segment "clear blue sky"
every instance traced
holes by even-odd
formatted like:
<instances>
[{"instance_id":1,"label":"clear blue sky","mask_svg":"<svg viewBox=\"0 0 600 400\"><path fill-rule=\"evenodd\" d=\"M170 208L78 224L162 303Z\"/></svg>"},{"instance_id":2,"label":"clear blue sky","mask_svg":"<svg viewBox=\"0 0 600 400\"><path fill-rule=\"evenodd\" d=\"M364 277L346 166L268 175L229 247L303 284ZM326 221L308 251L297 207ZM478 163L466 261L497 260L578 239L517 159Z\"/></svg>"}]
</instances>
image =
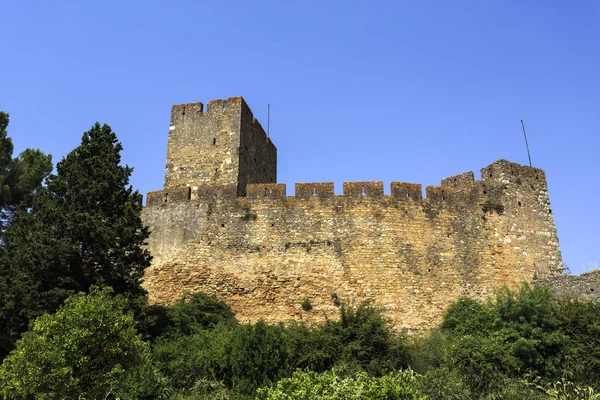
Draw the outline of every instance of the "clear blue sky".
<instances>
[{"instance_id":1,"label":"clear blue sky","mask_svg":"<svg viewBox=\"0 0 600 400\"><path fill-rule=\"evenodd\" d=\"M272 138L279 151L278 182L288 183L288 194L295 182L334 181L339 194L343 181L404 181L433 185L446 176L479 169L501 158L524 164L528 163L519 119L525 119L534 165L545 170L564 259L573 272L583 272L600 262L599 160L600 134L600 2L594 1L280 1L52 1L4 0L0 9L0 108L11 113L9 130L18 151L31 146L53 154L55 162L80 143L81 134L97 121L111 125L123 143L123 161L135 168L131 183L143 193L162 188L170 109L171 105L243 95L259 120L266 126L267 103L272 103Z\"/></svg>"}]
</instances>

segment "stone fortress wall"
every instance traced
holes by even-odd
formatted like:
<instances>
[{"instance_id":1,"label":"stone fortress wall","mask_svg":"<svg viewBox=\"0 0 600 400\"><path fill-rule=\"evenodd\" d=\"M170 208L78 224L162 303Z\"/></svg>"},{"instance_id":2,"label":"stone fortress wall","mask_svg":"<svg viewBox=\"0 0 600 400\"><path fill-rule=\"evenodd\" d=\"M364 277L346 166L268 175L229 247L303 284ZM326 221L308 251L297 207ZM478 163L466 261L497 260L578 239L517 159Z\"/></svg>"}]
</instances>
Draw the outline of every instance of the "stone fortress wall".
<instances>
[{"instance_id":1,"label":"stone fortress wall","mask_svg":"<svg viewBox=\"0 0 600 400\"><path fill-rule=\"evenodd\" d=\"M420 329L432 327L440 321L446 307L460 295L485 298L504 285L513 287L521 282L552 278L562 274L562 261L548 196L545 174L539 169L499 160L481 170L481 180L475 180L472 171L443 179L440 186L427 186L425 199L420 184L392 182L390 195L384 195L383 182L344 182L342 195L334 195L334 183L297 183L294 196L286 196L286 184L276 184L276 149L241 97L209 102L205 113L202 103L173 106L170 126L164 190L149 193L142 214L144 222L151 230L148 247L154 257L152 266L145 272L144 283L152 302L171 302L185 292L201 291L215 295L229 304L242 322L262 320L272 323L292 319L314 322L337 317L335 298L357 301L369 298L384 306L397 328ZM301 305L307 299L313 308L305 312Z\"/></svg>"}]
</instances>

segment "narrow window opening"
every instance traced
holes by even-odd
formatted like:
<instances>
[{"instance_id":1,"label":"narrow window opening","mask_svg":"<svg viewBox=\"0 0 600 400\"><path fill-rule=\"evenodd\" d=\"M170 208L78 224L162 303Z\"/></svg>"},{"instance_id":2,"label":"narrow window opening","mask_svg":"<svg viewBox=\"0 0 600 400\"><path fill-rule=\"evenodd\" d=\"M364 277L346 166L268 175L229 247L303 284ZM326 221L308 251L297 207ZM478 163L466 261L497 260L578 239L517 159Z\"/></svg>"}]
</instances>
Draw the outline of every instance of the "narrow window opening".
<instances>
[{"instance_id":1,"label":"narrow window opening","mask_svg":"<svg viewBox=\"0 0 600 400\"><path fill-rule=\"evenodd\" d=\"M410 196L410 194L408 193L406 193L406 198L409 198Z\"/></svg>"},{"instance_id":2,"label":"narrow window opening","mask_svg":"<svg viewBox=\"0 0 600 400\"><path fill-rule=\"evenodd\" d=\"M213 138L213 145L216 145L216 138Z\"/></svg>"},{"instance_id":3,"label":"narrow window opening","mask_svg":"<svg viewBox=\"0 0 600 400\"><path fill-rule=\"evenodd\" d=\"M168 193L165 193L164 196L164 203L167 203L168 201Z\"/></svg>"},{"instance_id":4,"label":"narrow window opening","mask_svg":"<svg viewBox=\"0 0 600 400\"><path fill-rule=\"evenodd\" d=\"M317 194L316 187L313 187L313 196L316 196Z\"/></svg>"},{"instance_id":5,"label":"narrow window opening","mask_svg":"<svg viewBox=\"0 0 600 400\"><path fill-rule=\"evenodd\" d=\"M274 227L276 225L273 223L271 223L271 227Z\"/></svg>"},{"instance_id":6,"label":"narrow window opening","mask_svg":"<svg viewBox=\"0 0 600 400\"><path fill-rule=\"evenodd\" d=\"M483 194L485 195L487 193L484 189Z\"/></svg>"},{"instance_id":7,"label":"narrow window opening","mask_svg":"<svg viewBox=\"0 0 600 400\"><path fill-rule=\"evenodd\" d=\"M365 185L361 186L361 196L366 196L365 191L365 187L363 186Z\"/></svg>"},{"instance_id":8,"label":"narrow window opening","mask_svg":"<svg viewBox=\"0 0 600 400\"><path fill-rule=\"evenodd\" d=\"M522 205L520 201L518 202L518 206L521 206Z\"/></svg>"},{"instance_id":9,"label":"narrow window opening","mask_svg":"<svg viewBox=\"0 0 600 400\"><path fill-rule=\"evenodd\" d=\"M216 168L215 171L215 173L218 173L218 168Z\"/></svg>"},{"instance_id":10,"label":"narrow window opening","mask_svg":"<svg viewBox=\"0 0 600 400\"><path fill-rule=\"evenodd\" d=\"M225 224L223 223L222 222L221 227L225 227Z\"/></svg>"},{"instance_id":11,"label":"narrow window opening","mask_svg":"<svg viewBox=\"0 0 600 400\"><path fill-rule=\"evenodd\" d=\"M489 177L492 177L492 173L491 174L490 172Z\"/></svg>"},{"instance_id":12,"label":"narrow window opening","mask_svg":"<svg viewBox=\"0 0 600 400\"><path fill-rule=\"evenodd\" d=\"M266 198L268 194L268 190L266 187L264 190L264 195Z\"/></svg>"},{"instance_id":13,"label":"narrow window opening","mask_svg":"<svg viewBox=\"0 0 600 400\"><path fill-rule=\"evenodd\" d=\"M222 108L223 110L227 110L227 103L225 102L222 103Z\"/></svg>"},{"instance_id":14,"label":"narrow window opening","mask_svg":"<svg viewBox=\"0 0 600 400\"><path fill-rule=\"evenodd\" d=\"M445 201L445 197L443 195L441 198L442 201Z\"/></svg>"}]
</instances>

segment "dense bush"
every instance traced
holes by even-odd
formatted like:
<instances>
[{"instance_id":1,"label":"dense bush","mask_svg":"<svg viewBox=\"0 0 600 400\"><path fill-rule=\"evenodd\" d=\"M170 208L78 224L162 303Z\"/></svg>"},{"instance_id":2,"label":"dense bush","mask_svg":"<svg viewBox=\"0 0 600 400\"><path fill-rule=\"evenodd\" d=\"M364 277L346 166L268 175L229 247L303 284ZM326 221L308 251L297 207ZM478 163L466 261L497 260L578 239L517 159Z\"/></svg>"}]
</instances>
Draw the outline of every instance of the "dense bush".
<instances>
[{"instance_id":1,"label":"dense bush","mask_svg":"<svg viewBox=\"0 0 600 400\"><path fill-rule=\"evenodd\" d=\"M364 371L375 376L386 374L395 369L406 367L409 359L407 341L404 336L393 331L389 319L385 317L382 309L369 301L365 301L355 306L342 302L340 306L340 316L338 321L328 321L322 325L314 327L308 327L301 324L293 325L287 329L288 344L290 348L290 365L294 368L308 369L318 372L322 372L337 365L342 365L357 371Z\"/></svg>"},{"instance_id":2,"label":"dense bush","mask_svg":"<svg viewBox=\"0 0 600 400\"><path fill-rule=\"evenodd\" d=\"M126 398L142 398L150 395L154 389L149 347L136 332L132 314L124 312L127 302L123 296L114 296L111 289L92 288L90 295L80 294L70 297L55 314L46 314L33 321L31 330L25 333L0 368L0 393L7 399L40 398L105 398L110 395Z\"/></svg>"},{"instance_id":3,"label":"dense bush","mask_svg":"<svg viewBox=\"0 0 600 400\"><path fill-rule=\"evenodd\" d=\"M600 390L600 303L589 301L576 301L568 299L558 301L558 313L559 325L562 331L567 335L569 339L566 364L564 368L580 383L594 387L597 391Z\"/></svg>"},{"instance_id":4,"label":"dense bush","mask_svg":"<svg viewBox=\"0 0 600 400\"><path fill-rule=\"evenodd\" d=\"M318 374L312 371L296 371L291 377L280 380L275 387L258 389L257 399L270 400L296 399L301 400L359 400L363 399L374 400L413 400L424 399L416 388L417 378L411 370L393 372L379 377L370 377L366 372L361 372L353 376L346 376L335 369Z\"/></svg>"},{"instance_id":5,"label":"dense bush","mask_svg":"<svg viewBox=\"0 0 600 400\"><path fill-rule=\"evenodd\" d=\"M559 328L558 312L554 301L547 289L525 285L516 293L506 289L498 293L494 300L483 303L471 299L461 298L449 308L440 329L449 338L446 356L446 362L461 372L470 388L476 391L487 390L503 384L502 380L505 376L512 377L521 376L524 372L550 380L560 376L561 366L565 359L568 338Z\"/></svg>"},{"instance_id":6,"label":"dense bush","mask_svg":"<svg viewBox=\"0 0 600 400\"><path fill-rule=\"evenodd\" d=\"M109 289L94 289L91 295L74 295L56 314L39 317L0 368L1 392L5 398L52 398L79 395L95 398L106 395L123 398L204 399L251 399L288 399L417 398L461 400L466 399L596 399L600 372L600 307L598 303L555 300L547 290L524 285L518 292L503 290L486 303L463 297L449 307L439 328L411 337L393 331L381 308L370 302L363 302L355 306L340 301L339 318L312 327L301 323L272 326L262 323L238 325L232 312L224 303L204 294L186 294L173 305L145 307L137 323L126 311L130 305L123 296L113 296ZM140 327L151 343L143 343L135 327Z\"/></svg>"},{"instance_id":7,"label":"dense bush","mask_svg":"<svg viewBox=\"0 0 600 400\"><path fill-rule=\"evenodd\" d=\"M213 328L220 324L236 324L235 315L225 303L203 293L186 293L171 306L153 305L144 307L139 317L140 321L140 329L146 338L153 340L161 336L168 336L174 339L178 337L192 334L200 330Z\"/></svg>"},{"instance_id":8,"label":"dense bush","mask_svg":"<svg viewBox=\"0 0 600 400\"><path fill-rule=\"evenodd\" d=\"M366 301L355 307L344 304L340 309L340 321L329 321L322 325L313 327L298 323L287 326L270 326L262 322L251 325L234 325L228 318L214 319L220 322L216 325L198 325L193 330L175 329L176 334L166 334L154 344L154 356L158 370L168 378L173 391L189 395L196 392L200 384L204 393L213 389L220 393L224 387L237 398L251 396L257 387L271 384L284 377L290 376L296 368L305 368L318 372L324 372L335 366L354 373L363 371L373 375L384 375L401 366L407 365L408 353L405 337L393 333L381 309ZM180 308L176 313L166 307L164 315L178 315L179 320L187 321L199 312L178 302L171 308ZM229 316L220 307L216 315Z\"/></svg>"}]
</instances>

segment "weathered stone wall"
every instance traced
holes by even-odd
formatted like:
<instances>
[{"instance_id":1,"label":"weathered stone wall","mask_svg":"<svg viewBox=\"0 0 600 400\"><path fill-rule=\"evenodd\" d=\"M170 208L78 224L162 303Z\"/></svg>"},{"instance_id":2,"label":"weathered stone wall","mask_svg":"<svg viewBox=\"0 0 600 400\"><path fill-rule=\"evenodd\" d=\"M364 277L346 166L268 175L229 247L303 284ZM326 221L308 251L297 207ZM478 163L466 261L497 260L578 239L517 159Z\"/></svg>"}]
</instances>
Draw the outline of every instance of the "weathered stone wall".
<instances>
[{"instance_id":1,"label":"weathered stone wall","mask_svg":"<svg viewBox=\"0 0 600 400\"><path fill-rule=\"evenodd\" d=\"M585 273L578 275L560 275L544 279L536 280L534 283L535 285L551 287L554 293L560 297L567 298L589 300L600 301L600 270L596 270L591 272Z\"/></svg>"},{"instance_id":2,"label":"weathered stone wall","mask_svg":"<svg viewBox=\"0 0 600 400\"><path fill-rule=\"evenodd\" d=\"M336 316L332 295L356 301L369 297L384 306L398 328L420 329L431 327L439 322L446 306L462 294L484 299L498 288L561 274L562 262L543 171L500 160L481 170L483 180L475 182L473 172L444 179L441 186L426 187L426 198L422 198L421 185L398 182L391 183L391 196L385 196L382 182L356 182L344 184L344 195L335 197L332 183L296 184L296 196L286 197L285 184L266 184L247 185L247 197L237 197L236 183L199 184L177 195L167 195L171 189L150 193L142 217L152 232L148 246L154 257L153 266L146 271L145 284L152 302L171 302L186 291L213 293L230 304L240 320L274 322L291 319L313 322ZM313 309L305 312L300 305L307 298Z\"/></svg>"}]
</instances>

